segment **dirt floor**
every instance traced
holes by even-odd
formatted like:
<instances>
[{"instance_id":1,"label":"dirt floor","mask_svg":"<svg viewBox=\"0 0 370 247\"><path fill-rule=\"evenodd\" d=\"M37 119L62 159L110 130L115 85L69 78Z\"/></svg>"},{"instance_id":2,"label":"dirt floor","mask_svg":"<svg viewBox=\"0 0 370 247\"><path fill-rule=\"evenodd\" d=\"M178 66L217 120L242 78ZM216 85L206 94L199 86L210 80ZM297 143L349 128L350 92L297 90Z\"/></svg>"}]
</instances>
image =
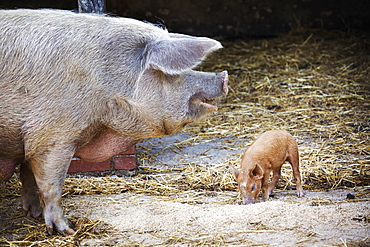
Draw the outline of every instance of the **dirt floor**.
<instances>
[{"instance_id":1,"label":"dirt floor","mask_svg":"<svg viewBox=\"0 0 370 247\"><path fill-rule=\"evenodd\" d=\"M74 236L47 236L42 219L34 219L22 216L20 208L19 183L16 174L7 187L0 189L0 246L278 246L370 246L370 67L369 34L353 31L295 30L295 32L272 39L256 40L224 41L225 49L208 60L201 69L207 71L220 71L227 69L230 74L230 94L219 103L219 111L201 122L188 126L184 131L168 137L146 139L137 145L138 170L130 173L130 177L121 177L120 173L88 176L80 175L69 176L65 183L63 205L65 213L79 232ZM298 140L300 156L300 166L305 194L303 198L297 198L290 166L286 163L275 194L269 201L241 206L236 184L228 167L229 163L238 166L243 152L259 134L272 129L282 129L288 131Z\"/></svg>"},{"instance_id":2,"label":"dirt floor","mask_svg":"<svg viewBox=\"0 0 370 247\"><path fill-rule=\"evenodd\" d=\"M124 243L131 245L152 245L156 246L169 245L176 245L180 246L191 245L222 246L226 245L255 246L326 246L337 245L344 246L352 241L364 241L369 235L369 216L370 206L368 202L348 202L344 201L348 193L355 193L351 190L336 190L328 192L308 192L305 198L296 199L294 192L280 192L272 200L252 205L239 205L230 201L238 195L234 193L217 193L196 195L196 200L189 203L186 197L193 196L188 193L184 195L176 195L175 201L166 197L146 196L140 196L127 194L107 196L83 196L79 198L73 198L73 210L70 214L78 217L99 218L102 222L107 222L124 236L109 237L105 239L84 240L81 245L95 245L100 243L103 245L110 242L119 245Z\"/></svg>"},{"instance_id":3,"label":"dirt floor","mask_svg":"<svg viewBox=\"0 0 370 247\"><path fill-rule=\"evenodd\" d=\"M266 202L261 202L251 205L240 205L240 200L237 191L174 191L164 196L147 195L127 192L119 195L84 195L70 198L64 203L73 205L69 210L68 215L73 218L78 217L86 217L108 223L120 234L98 240L94 239L82 241L82 245L92 245L110 243L114 245L126 244L136 246L191 246L195 245L214 246L346 246L356 241L365 245L369 244L370 228L370 188L365 186L351 189L341 189L322 191L305 191L305 198L297 198L295 190L277 191L274 197ZM193 137L185 132L168 137L151 139L138 145L138 150L144 152L149 149L154 154L151 161L151 165L157 164L157 168L162 170L164 166L178 166L182 164L199 163L206 165L227 167L226 161L241 155L242 151L225 149L226 142L222 139L214 139L210 141L184 147L182 153L174 152L175 145ZM166 173L154 177L166 187ZM351 195L357 195L366 193L356 200L350 200ZM243 145L234 139L233 146ZM290 167L285 165L286 170Z\"/></svg>"},{"instance_id":4,"label":"dirt floor","mask_svg":"<svg viewBox=\"0 0 370 247\"><path fill-rule=\"evenodd\" d=\"M144 172L145 176L122 178L113 175L116 184L106 185L126 188L118 184L133 179L132 183L139 183L136 179L145 180L157 180L160 185L169 187L163 195L132 191L111 194L99 193L65 196L62 204L69 219L81 219L98 220L91 225L92 232L88 225L82 229L91 233L81 237L78 241L62 236L50 237L46 235L42 219L35 220L19 215L6 222L19 227L25 225L25 229L36 234L44 232L43 237L33 236L23 245L30 246L34 240L37 246L53 245L72 246L242 246L370 246L370 186L365 186L343 189L305 191L304 198L298 198L294 189L290 190L278 189L269 201L248 205L242 205L237 191L208 190L206 189L185 191L177 188L171 184L167 185L167 180L173 180L172 176L182 176L185 172L160 172L148 173ZM167 166L175 167L191 163L201 163L205 166L226 167L225 161L242 154L242 150L231 150L225 153L224 140L215 140L187 147L183 151L185 155L173 151L170 147L191 137L190 133L183 132L169 137L149 139L138 146L138 152L148 150L154 154L151 164L161 171ZM11 246L22 245L22 241L10 241L18 230L6 235L8 243L3 239L3 244ZM82 182L95 183L100 182L90 177L83 177ZM9 206L13 210L19 212L19 197L16 202ZM9 225L0 224L0 230L9 228ZM289 169L289 165L284 165L284 169ZM89 186L80 186L88 190ZM142 161L148 161L143 157ZM223 171L228 172L227 168Z\"/></svg>"},{"instance_id":5,"label":"dirt floor","mask_svg":"<svg viewBox=\"0 0 370 247\"><path fill-rule=\"evenodd\" d=\"M370 188L365 186L351 189L341 189L322 191L305 191L305 198L297 198L295 190L284 191L280 190L268 202L261 202L251 205L240 205L240 200L237 191L174 191L164 196L157 196L129 193L106 196L96 196L85 195L71 198L65 202L74 205L69 212L70 217L87 217L109 223L116 230L124 235L124 242L121 235L101 239L102 244L109 242L117 244L160 246L170 245L177 246L197 245L214 246L331 246L346 246L356 242L363 243L365 247L369 243L370 229ZM151 157L151 166L157 165L157 169L162 169L166 166L174 167L192 163L223 167L227 167L226 161L241 156L243 149L231 150L224 147L232 142L234 147L242 146L246 144L234 139L228 140L216 138L197 144L183 147L180 152L176 151L176 145L194 137L188 132L184 132L168 137L149 139L138 146L138 151L142 153L148 152L142 161L146 161L146 157ZM155 178L166 187L166 174L158 175ZM96 239L83 241L82 245L97 245ZM351 195L365 194L356 200L350 200ZM283 166L288 169L288 165Z\"/></svg>"}]
</instances>

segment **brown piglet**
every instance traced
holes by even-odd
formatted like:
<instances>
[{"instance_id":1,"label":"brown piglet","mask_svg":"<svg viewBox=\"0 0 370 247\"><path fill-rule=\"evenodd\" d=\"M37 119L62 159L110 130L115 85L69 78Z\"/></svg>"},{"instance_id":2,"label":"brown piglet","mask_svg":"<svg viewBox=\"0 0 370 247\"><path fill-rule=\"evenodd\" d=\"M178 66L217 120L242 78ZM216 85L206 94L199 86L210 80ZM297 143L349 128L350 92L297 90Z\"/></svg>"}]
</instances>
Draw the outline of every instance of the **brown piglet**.
<instances>
[{"instance_id":1,"label":"brown piglet","mask_svg":"<svg viewBox=\"0 0 370 247\"><path fill-rule=\"evenodd\" d=\"M263 200L267 200L273 191L281 175L281 169L283 164L287 161L291 164L293 171L293 175L295 179L298 197L303 197L303 192L299 168L299 161L298 146L296 141L287 131L273 130L272 131L268 131L259 136L245 152L242 158L240 171L235 168L230 164L233 171L233 174L238 184L242 199L244 204L255 203L257 197L262 187L262 196ZM273 171L273 177L270 186L268 183L271 171Z\"/></svg>"}]
</instances>

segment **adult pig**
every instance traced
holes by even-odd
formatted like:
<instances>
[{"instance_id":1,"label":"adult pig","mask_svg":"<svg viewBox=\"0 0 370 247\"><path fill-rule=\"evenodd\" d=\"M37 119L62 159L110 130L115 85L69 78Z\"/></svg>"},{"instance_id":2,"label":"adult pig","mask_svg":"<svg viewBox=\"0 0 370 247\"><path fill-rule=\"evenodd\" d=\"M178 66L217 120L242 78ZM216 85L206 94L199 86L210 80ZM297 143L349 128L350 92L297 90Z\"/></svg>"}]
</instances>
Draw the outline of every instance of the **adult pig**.
<instances>
[{"instance_id":1,"label":"adult pig","mask_svg":"<svg viewBox=\"0 0 370 247\"><path fill-rule=\"evenodd\" d=\"M182 129L186 124L199 120L206 114L216 110L215 100L227 94L227 72L209 73L192 70L211 52L221 48L221 44L215 40L170 33L164 29L137 20L51 10L0 10L0 157L2 166L7 165L21 164L22 195L22 205L24 210L33 216L38 216L43 212L48 232L52 233L54 229L62 233L73 234L73 230L64 217L60 203L64 179L73 156L92 161L100 161L105 160L128 149L145 137L155 137L172 134Z\"/></svg>"}]
</instances>

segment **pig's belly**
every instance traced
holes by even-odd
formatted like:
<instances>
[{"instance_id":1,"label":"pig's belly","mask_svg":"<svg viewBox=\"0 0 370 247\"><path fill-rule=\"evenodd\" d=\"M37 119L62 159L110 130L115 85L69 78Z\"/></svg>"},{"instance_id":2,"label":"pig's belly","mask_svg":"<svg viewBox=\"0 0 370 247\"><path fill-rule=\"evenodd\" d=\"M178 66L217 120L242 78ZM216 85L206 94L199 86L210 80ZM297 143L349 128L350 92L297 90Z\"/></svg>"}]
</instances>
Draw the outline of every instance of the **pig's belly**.
<instances>
[{"instance_id":1,"label":"pig's belly","mask_svg":"<svg viewBox=\"0 0 370 247\"><path fill-rule=\"evenodd\" d=\"M116 155L121 154L129 149L134 145L140 141L141 139L133 137L127 136L123 136L118 134L112 130L107 130L95 136L89 143L79 148L78 148L74 156L88 161L95 162L99 162L107 160Z\"/></svg>"},{"instance_id":2,"label":"pig's belly","mask_svg":"<svg viewBox=\"0 0 370 247\"><path fill-rule=\"evenodd\" d=\"M18 163L17 161L11 159L8 159L4 160L0 160L0 185L4 184L4 183L10 179L13 174Z\"/></svg>"}]
</instances>

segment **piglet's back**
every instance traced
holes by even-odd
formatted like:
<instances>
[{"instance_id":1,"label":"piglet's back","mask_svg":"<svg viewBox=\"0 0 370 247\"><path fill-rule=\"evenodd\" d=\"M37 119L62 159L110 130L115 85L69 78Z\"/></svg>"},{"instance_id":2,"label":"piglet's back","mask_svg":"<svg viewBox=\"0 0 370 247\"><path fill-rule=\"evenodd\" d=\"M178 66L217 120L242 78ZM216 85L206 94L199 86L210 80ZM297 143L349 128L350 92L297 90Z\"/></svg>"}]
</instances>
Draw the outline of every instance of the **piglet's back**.
<instances>
[{"instance_id":1,"label":"piglet's back","mask_svg":"<svg viewBox=\"0 0 370 247\"><path fill-rule=\"evenodd\" d=\"M269 159L270 162L276 159L281 160L285 160L290 152L297 152L297 144L295 140L288 132L279 130L272 130L263 133L258 137L246 151L244 155L250 159L256 160L257 159Z\"/></svg>"}]
</instances>

